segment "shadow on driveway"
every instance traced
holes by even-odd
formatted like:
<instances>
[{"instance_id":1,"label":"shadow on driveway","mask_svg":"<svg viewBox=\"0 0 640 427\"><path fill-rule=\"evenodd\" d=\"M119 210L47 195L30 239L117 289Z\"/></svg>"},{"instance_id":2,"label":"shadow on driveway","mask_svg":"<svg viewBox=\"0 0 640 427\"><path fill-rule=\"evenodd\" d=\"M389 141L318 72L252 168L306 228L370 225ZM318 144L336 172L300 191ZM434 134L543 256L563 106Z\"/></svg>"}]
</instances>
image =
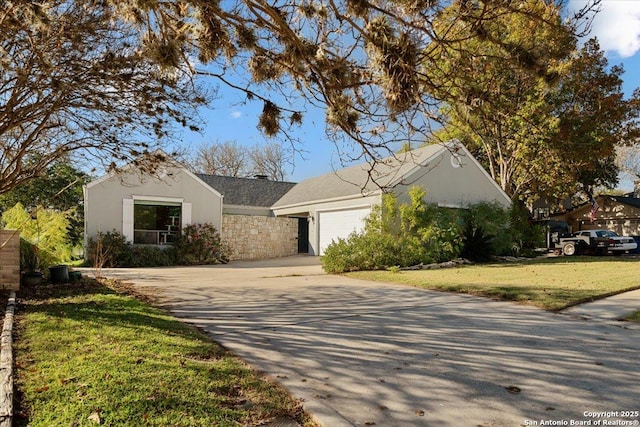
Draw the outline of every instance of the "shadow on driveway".
<instances>
[{"instance_id":1,"label":"shadow on driveway","mask_svg":"<svg viewBox=\"0 0 640 427\"><path fill-rule=\"evenodd\" d=\"M584 412L639 410L640 331L587 322L529 307L465 295L444 293L323 275L316 266L244 266L239 268L232 266L185 269L154 269L134 282L161 292L173 314L206 330L217 341L282 383L296 397L305 399L305 407L328 427L372 425L386 426L517 426L550 421L589 421ZM637 418L619 418L626 422Z\"/></svg>"}]
</instances>

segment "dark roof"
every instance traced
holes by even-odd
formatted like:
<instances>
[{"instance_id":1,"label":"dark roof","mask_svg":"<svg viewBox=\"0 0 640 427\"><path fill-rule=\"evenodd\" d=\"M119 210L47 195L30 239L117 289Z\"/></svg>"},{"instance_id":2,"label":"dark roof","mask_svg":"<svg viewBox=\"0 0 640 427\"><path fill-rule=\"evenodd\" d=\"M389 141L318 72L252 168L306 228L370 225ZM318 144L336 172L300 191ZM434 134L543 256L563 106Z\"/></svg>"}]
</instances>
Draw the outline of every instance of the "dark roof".
<instances>
[{"instance_id":1,"label":"dark roof","mask_svg":"<svg viewBox=\"0 0 640 427\"><path fill-rule=\"evenodd\" d=\"M597 195L594 199L605 199L605 198L613 200L617 202L635 207L640 208L640 198L624 196L602 195ZM591 201L585 201L579 205L567 210L566 212L554 216L562 215L591 206Z\"/></svg>"},{"instance_id":2,"label":"dark roof","mask_svg":"<svg viewBox=\"0 0 640 427\"><path fill-rule=\"evenodd\" d=\"M620 203L630 205L635 207L640 208L640 198L623 196L608 196L612 199Z\"/></svg>"},{"instance_id":3,"label":"dark roof","mask_svg":"<svg viewBox=\"0 0 640 427\"><path fill-rule=\"evenodd\" d=\"M265 207L270 207L286 193L296 184L289 182L273 181L265 179L245 178L211 175L200 174L195 174L207 184L219 192L224 195L224 205L231 205Z\"/></svg>"}]
</instances>

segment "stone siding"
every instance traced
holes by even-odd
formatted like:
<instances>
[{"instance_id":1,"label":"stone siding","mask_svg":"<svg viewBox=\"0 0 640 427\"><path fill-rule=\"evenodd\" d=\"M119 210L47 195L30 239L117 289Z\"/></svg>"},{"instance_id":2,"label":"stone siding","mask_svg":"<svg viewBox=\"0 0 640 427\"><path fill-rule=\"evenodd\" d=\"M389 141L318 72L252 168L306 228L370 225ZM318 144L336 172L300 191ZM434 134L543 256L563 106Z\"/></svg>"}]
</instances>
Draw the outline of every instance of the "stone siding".
<instances>
[{"instance_id":1,"label":"stone siding","mask_svg":"<svg viewBox=\"0 0 640 427\"><path fill-rule=\"evenodd\" d=\"M0 289L19 290L20 280L20 240L19 233L14 230L0 230Z\"/></svg>"},{"instance_id":2,"label":"stone siding","mask_svg":"<svg viewBox=\"0 0 640 427\"><path fill-rule=\"evenodd\" d=\"M261 216L237 215L223 214L222 239L231 249L231 260L251 260L290 256L298 253L298 220L294 218L280 218Z\"/></svg>"}]
</instances>

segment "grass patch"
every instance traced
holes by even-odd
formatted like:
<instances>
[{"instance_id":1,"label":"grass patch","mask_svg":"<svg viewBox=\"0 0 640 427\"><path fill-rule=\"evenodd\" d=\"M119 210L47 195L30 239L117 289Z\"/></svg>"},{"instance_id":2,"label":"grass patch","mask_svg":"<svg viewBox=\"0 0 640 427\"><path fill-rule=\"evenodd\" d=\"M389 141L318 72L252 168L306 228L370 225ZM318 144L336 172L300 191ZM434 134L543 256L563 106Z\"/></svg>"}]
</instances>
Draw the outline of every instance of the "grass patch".
<instances>
[{"instance_id":1,"label":"grass patch","mask_svg":"<svg viewBox=\"0 0 640 427\"><path fill-rule=\"evenodd\" d=\"M638 258L604 257L559 257L557 258L545 258L518 263L506 263L464 266L456 268L392 272L393 271L369 271L348 273L348 277L404 284L435 290L466 293L529 304L550 310L558 310L584 302L601 298L629 290L640 288L637 278L631 271L637 267L639 262Z\"/></svg>"},{"instance_id":2,"label":"grass patch","mask_svg":"<svg viewBox=\"0 0 640 427\"><path fill-rule=\"evenodd\" d=\"M19 303L15 344L17 393L19 400L15 426L89 425L204 426L255 425L275 417L290 417L305 425L313 425L296 401L282 388L261 376L198 330L137 299L94 282L80 284L39 286L31 294L21 291Z\"/></svg>"},{"instance_id":3,"label":"grass patch","mask_svg":"<svg viewBox=\"0 0 640 427\"><path fill-rule=\"evenodd\" d=\"M638 311L626 317L625 320L634 322L639 323L640 323L640 311Z\"/></svg>"}]
</instances>

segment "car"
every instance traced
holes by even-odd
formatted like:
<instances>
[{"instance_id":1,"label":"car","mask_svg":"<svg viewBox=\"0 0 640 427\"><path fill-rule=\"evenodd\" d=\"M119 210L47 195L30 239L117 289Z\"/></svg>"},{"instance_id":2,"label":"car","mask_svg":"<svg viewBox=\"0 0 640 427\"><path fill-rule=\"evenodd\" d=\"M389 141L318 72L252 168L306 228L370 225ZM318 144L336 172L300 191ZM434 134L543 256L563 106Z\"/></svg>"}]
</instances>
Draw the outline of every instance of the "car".
<instances>
[{"instance_id":1,"label":"car","mask_svg":"<svg viewBox=\"0 0 640 427\"><path fill-rule=\"evenodd\" d=\"M608 239L608 243L607 250L615 254L627 253L637 249L637 244L632 237L620 236L615 232L605 229L594 229L592 230L583 230L573 234L576 236L581 236L596 239Z\"/></svg>"}]
</instances>

